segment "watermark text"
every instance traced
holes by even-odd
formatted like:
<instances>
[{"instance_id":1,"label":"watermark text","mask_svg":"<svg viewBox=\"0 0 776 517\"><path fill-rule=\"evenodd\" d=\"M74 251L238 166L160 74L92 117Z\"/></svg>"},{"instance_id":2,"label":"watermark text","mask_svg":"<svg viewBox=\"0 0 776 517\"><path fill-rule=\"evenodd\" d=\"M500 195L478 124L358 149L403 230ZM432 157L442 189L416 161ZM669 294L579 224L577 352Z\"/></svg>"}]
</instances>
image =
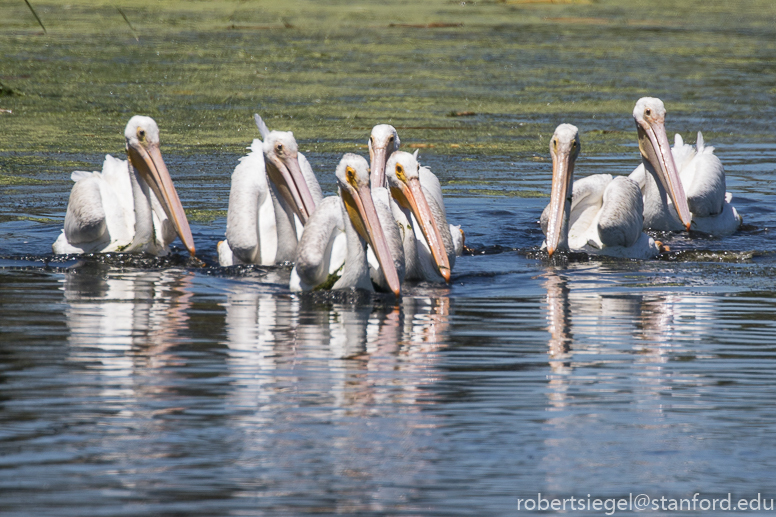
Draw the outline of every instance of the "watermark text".
<instances>
[{"instance_id":1,"label":"watermark text","mask_svg":"<svg viewBox=\"0 0 776 517\"><path fill-rule=\"evenodd\" d=\"M545 497L539 492L536 497L517 498L517 511L583 511L587 512L598 511L610 516L617 512L650 511L774 511L774 498L765 498L759 493L753 498L734 498L729 492L726 497L715 497L703 496L698 492L689 497L682 498L660 497L652 497L643 493L635 495L631 493L626 497L593 497L589 494L585 497Z\"/></svg>"}]
</instances>

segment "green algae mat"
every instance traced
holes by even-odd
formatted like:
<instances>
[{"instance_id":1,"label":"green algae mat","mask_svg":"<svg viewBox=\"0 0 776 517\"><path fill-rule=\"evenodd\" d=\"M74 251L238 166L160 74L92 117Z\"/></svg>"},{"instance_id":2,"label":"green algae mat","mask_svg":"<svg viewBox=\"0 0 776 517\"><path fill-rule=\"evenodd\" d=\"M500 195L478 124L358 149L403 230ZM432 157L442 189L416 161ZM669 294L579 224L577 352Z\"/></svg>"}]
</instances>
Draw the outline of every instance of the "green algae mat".
<instances>
[{"instance_id":1,"label":"green algae mat","mask_svg":"<svg viewBox=\"0 0 776 517\"><path fill-rule=\"evenodd\" d=\"M635 101L646 94L663 98L669 111L668 129L694 141L693 130L702 129L710 142L771 140L776 89L776 3L769 1L689 1L677 6L667 1L561 1L557 0L345 2L285 1L137 1L123 4L101 1L30 2L45 29L45 33L23 0L0 3L0 153L117 153L126 121L134 114L152 115L160 125L164 149L185 155L216 149L239 152L257 135L251 115L259 111L271 128L293 130L305 151L322 152L364 151L368 132L375 123L390 123L398 127L404 143L429 153L518 156L545 155L548 139L557 123L568 122L580 126L586 153L634 152L635 132L630 114Z\"/></svg>"}]
</instances>

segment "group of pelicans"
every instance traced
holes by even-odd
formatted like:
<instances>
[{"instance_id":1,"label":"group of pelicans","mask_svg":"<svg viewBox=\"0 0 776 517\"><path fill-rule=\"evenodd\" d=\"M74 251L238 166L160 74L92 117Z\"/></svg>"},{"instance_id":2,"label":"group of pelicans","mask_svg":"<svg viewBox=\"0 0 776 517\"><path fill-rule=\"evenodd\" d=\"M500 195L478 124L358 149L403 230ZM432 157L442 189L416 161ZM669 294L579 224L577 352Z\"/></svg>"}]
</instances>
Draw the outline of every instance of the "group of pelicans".
<instances>
[{"instance_id":1,"label":"group of pelicans","mask_svg":"<svg viewBox=\"0 0 776 517\"><path fill-rule=\"evenodd\" d=\"M464 231L447 222L440 183L432 171L418 163L418 154L401 151L397 129L385 124L374 126L368 142L370 161L351 152L342 156L335 172L340 195L325 198L311 166L298 148L292 132L270 131L258 115L254 115L262 140L253 140L250 153L241 159L233 174L227 216L226 240L218 243L219 263L223 266L242 264L270 265L293 261L290 290L363 288L390 291L399 296L404 279L449 283L455 260L464 250ZM664 248L643 230L674 231L692 230L716 236L730 235L741 225L741 218L730 203L723 166L699 133L695 148L685 144L677 133L673 149L665 133L665 107L661 99L644 97L637 102L633 112L643 162L628 177L597 173L574 182L574 165L580 151L579 129L569 123L558 126L549 144L553 170L550 202L539 220L546 239L542 246L550 256L557 250L581 251L591 254L644 259L657 256ZM139 252L162 254L177 236L193 256L196 250L186 216L159 149L159 131L154 119L135 115L125 128L127 162L107 155L101 172L75 172L63 230L53 246L54 253Z\"/></svg>"}]
</instances>

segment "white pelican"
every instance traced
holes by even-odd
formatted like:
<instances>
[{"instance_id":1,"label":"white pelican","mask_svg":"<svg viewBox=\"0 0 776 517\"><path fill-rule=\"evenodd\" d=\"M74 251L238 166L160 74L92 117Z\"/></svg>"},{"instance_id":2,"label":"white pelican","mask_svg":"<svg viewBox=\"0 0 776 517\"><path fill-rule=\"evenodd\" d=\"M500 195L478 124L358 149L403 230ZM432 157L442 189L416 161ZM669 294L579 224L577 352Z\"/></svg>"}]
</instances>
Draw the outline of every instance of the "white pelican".
<instances>
[{"instance_id":1,"label":"white pelican","mask_svg":"<svg viewBox=\"0 0 776 517\"><path fill-rule=\"evenodd\" d=\"M397 131L392 125L382 124L373 127L368 143L371 163L371 177L372 185L388 186L385 170L387 162L393 152L398 151L400 145L400 141ZM434 198L441 212L441 217L437 219L440 226L447 225L446 214L440 183L438 179L428 167L420 167L418 178L426 193ZM451 236L453 249L457 257L463 254L465 235L460 226L450 224L448 230ZM414 156L417 162L417 150Z\"/></svg>"},{"instance_id":2,"label":"white pelican","mask_svg":"<svg viewBox=\"0 0 776 517\"><path fill-rule=\"evenodd\" d=\"M414 218L410 211L412 206L417 211L419 206L414 196L409 192L412 201L411 205L399 185L393 187L386 174L387 162L399 152L400 140L394 126L382 124L373 127L368 144L371 165L370 172L370 180L374 197L379 188L390 187L389 203L393 218L400 229L402 243L401 250L392 249L392 254L402 253L405 261L405 279L439 281L449 282L451 267L446 254L437 249L434 256L419 229L416 237L415 230L420 226L426 231L431 232L433 241L437 244L447 242L450 246L452 240L442 241L438 229L431 231L431 226L437 226L430 217L432 216L424 195L421 202L423 216L418 211ZM370 247L368 251L368 259L370 266L370 272L375 283L382 284L380 280L379 265ZM418 167L416 157L403 153L412 159L416 174ZM435 263L436 256L444 257L444 262ZM391 167L404 167L394 162ZM422 225L418 225L418 220L425 221ZM436 213L441 213L435 203ZM392 176L396 178L396 171L392 171ZM423 260L418 259L421 252ZM440 276L440 270L445 273ZM416 180L413 185L418 186Z\"/></svg>"},{"instance_id":3,"label":"white pelican","mask_svg":"<svg viewBox=\"0 0 776 517\"><path fill-rule=\"evenodd\" d=\"M664 124L666 111L661 99L645 97L637 102L633 112L637 127L642 163L629 177L639 184L644 198L644 228L670 231L693 230L717 236L729 235L737 230L742 221L735 208L730 205L731 195L727 193L724 169L720 161L713 153L713 147L704 147L702 133L698 133L696 149L684 144L680 136L676 134L675 145L671 151Z\"/></svg>"},{"instance_id":4,"label":"white pelican","mask_svg":"<svg viewBox=\"0 0 776 517\"><path fill-rule=\"evenodd\" d=\"M643 203L640 190L635 182L623 176L613 177L608 174L592 175L574 182L573 177L575 161L580 151L578 128L569 124L561 124L556 129L549 146L553 164L553 176L550 202L541 215L541 224L546 240L543 246L551 256L556 249L568 249L598 255L604 255L625 258L649 258L660 254L659 245L642 231L642 219Z\"/></svg>"},{"instance_id":5,"label":"white pelican","mask_svg":"<svg viewBox=\"0 0 776 517\"><path fill-rule=\"evenodd\" d=\"M159 128L152 118L134 115L124 129L128 162L107 155L101 172L75 171L71 176L75 183L70 194L63 231L52 247L54 254L102 252L147 252L158 255L166 254L170 243L178 236L193 257L196 250L186 216L159 149Z\"/></svg>"},{"instance_id":6,"label":"white pelican","mask_svg":"<svg viewBox=\"0 0 776 517\"><path fill-rule=\"evenodd\" d=\"M396 218L408 231L409 239L404 238L404 246L406 269L406 278L442 282L449 282L452 268L455 262L456 255L449 227L446 223L443 208L439 206L436 198L425 188L419 177L420 166L417 161L417 152L413 154L401 151L395 151L390 156L384 171L393 197L397 201L402 213Z\"/></svg>"},{"instance_id":7,"label":"white pelican","mask_svg":"<svg viewBox=\"0 0 776 517\"><path fill-rule=\"evenodd\" d=\"M263 141L255 139L250 148L252 152L242 158L233 172L227 217L226 240L218 243L219 262L221 266L244 264L271 265L294 260L297 244L304 225L323 198L321 188L307 159L299 152L292 132L270 131L256 113L255 119Z\"/></svg>"},{"instance_id":8,"label":"white pelican","mask_svg":"<svg viewBox=\"0 0 776 517\"><path fill-rule=\"evenodd\" d=\"M392 256L391 249L401 249L401 239L398 228L391 218L386 189L377 189L379 194L374 196L370 187L369 166L363 157L348 153L343 156L336 170L340 196L327 197L320 204L307 223L297 248L295 265L291 275L290 290L295 291L332 288L336 289L359 288L374 290L367 260L367 244L373 249L386 285L398 297L400 293L400 272L403 276L403 257ZM381 221L376 208L379 204L387 222Z\"/></svg>"}]
</instances>

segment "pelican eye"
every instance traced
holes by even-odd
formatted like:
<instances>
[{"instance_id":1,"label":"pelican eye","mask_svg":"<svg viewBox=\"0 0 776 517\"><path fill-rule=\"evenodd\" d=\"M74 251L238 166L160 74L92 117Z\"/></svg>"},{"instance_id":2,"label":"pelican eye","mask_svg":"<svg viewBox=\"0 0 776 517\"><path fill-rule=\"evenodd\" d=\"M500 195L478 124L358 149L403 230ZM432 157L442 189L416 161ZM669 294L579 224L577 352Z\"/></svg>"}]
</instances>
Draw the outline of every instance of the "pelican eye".
<instances>
[{"instance_id":1,"label":"pelican eye","mask_svg":"<svg viewBox=\"0 0 776 517\"><path fill-rule=\"evenodd\" d=\"M348 183L352 185L355 188L357 188L356 173L355 169L351 166L347 166L346 169L346 176Z\"/></svg>"},{"instance_id":2,"label":"pelican eye","mask_svg":"<svg viewBox=\"0 0 776 517\"><path fill-rule=\"evenodd\" d=\"M394 137L392 134L389 138L389 143L394 141Z\"/></svg>"},{"instance_id":3,"label":"pelican eye","mask_svg":"<svg viewBox=\"0 0 776 517\"><path fill-rule=\"evenodd\" d=\"M404 168L402 165L397 163L395 169L397 178L401 181L405 183L407 181Z\"/></svg>"},{"instance_id":4,"label":"pelican eye","mask_svg":"<svg viewBox=\"0 0 776 517\"><path fill-rule=\"evenodd\" d=\"M137 135L139 140L144 140L146 136L146 133L144 129L140 128L138 128L137 131Z\"/></svg>"},{"instance_id":5,"label":"pelican eye","mask_svg":"<svg viewBox=\"0 0 776 517\"><path fill-rule=\"evenodd\" d=\"M278 143L277 142L276 147L277 152L282 152L283 150L283 145L282 143Z\"/></svg>"},{"instance_id":6,"label":"pelican eye","mask_svg":"<svg viewBox=\"0 0 776 517\"><path fill-rule=\"evenodd\" d=\"M651 114L651 110L650 108L646 108L645 111L645 116L650 116Z\"/></svg>"}]
</instances>

